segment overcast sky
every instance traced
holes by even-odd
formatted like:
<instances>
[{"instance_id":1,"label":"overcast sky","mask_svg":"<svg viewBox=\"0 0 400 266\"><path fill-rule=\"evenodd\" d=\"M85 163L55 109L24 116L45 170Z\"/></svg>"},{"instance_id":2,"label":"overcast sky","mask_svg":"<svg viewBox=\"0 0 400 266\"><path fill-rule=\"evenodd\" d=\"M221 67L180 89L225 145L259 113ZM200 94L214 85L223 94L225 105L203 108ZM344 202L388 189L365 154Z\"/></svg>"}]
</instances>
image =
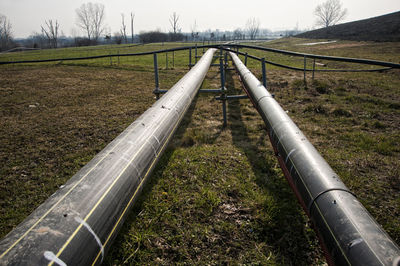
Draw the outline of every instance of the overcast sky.
<instances>
[{"instance_id":1,"label":"overcast sky","mask_svg":"<svg viewBox=\"0 0 400 266\"><path fill-rule=\"evenodd\" d=\"M183 32L189 32L196 20L197 29L201 31L209 29L232 30L239 27L244 28L247 20L251 17L259 18L262 28L267 28L272 30L293 29L298 25L300 29L313 28L315 21L313 11L318 4L325 0L253 0L245 1L233 0L229 1L223 0L202 0L197 2L186 0L168 0L164 1L148 0L99 0L94 2L105 4L106 22L110 33L119 31L121 23L121 13L125 13L128 28L130 33L130 28L128 20L131 12L135 14L134 26L135 32L159 29L166 32L170 30L169 17L175 11L180 17L179 22ZM0 0L0 13L7 16L10 20L13 27L14 37L27 37L35 31L38 32L45 19L55 19L59 21L62 32L66 35L71 35L74 28L79 31L76 25L76 10L80 5L90 1L76 0ZM345 21L352 21L400 11L400 0L342 0L343 6L348 9L348 15Z\"/></svg>"}]
</instances>

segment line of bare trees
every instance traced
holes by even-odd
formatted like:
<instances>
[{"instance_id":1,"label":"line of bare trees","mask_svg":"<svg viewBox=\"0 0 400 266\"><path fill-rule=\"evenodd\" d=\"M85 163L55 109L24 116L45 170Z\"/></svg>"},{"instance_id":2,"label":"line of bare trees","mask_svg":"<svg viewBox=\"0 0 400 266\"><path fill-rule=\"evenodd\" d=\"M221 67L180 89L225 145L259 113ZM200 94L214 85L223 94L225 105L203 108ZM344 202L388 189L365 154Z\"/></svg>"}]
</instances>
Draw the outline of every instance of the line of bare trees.
<instances>
[{"instance_id":1,"label":"line of bare trees","mask_svg":"<svg viewBox=\"0 0 400 266\"><path fill-rule=\"evenodd\" d=\"M58 46L59 28L59 24L57 20L54 21L50 19L45 21L45 26L41 26L42 34L44 34L46 37L48 41L49 45L49 47L53 48L57 48Z\"/></svg>"},{"instance_id":2,"label":"line of bare trees","mask_svg":"<svg viewBox=\"0 0 400 266\"><path fill-rule=\"evenodd\" d=\"M0 15L0 51L3 51L9 49L13 45L12 26L8 18L5 16L1 14Z\"/></svg>"},{"instance_id":3,"label":"line of bare trees","mask_svg":"<svg viewBox=\"0 0 400 266\"><path fill-rule=\"evenodd\" d=\"M217 29L214 33L210 30L203 32L198 32L196 20L192 26L190 35L183 35L180 23L180 16L174 11L169 18L170 29L168 33L164 33L159 30L147 32L141 32L138 39L142 42L172 41L193 40L191 41L208 40L214 41L219 40L232 40L257 39L260 34L260 20L254 17L248 19L243 29L238 28L232 32L219 33ZM89 2L81 5L76 11L76 25L84 32L86 37L77 37L75 32L74 42L76 46L97 44L103 37L107 43L113 41L116 43L128 43L128 27L125 14L121 12L121 26L118 32L114 32L113 37L107 30L105 19L105 6L100 3L95 3ZM339 0L326 0L315 8L314 13L317 19L316 25L326 27L332 26L341 21L345 18L347 11ZM50 19L46 19L41 27L40 33L35 33L30 37L34 43L33 47L41 47L56 48L60 46L60 37L62 34L58 20ZM12 33L12 26L8 18L0 13L0 51L12 48L14 45ZM134 41L134 21L135 15L132 11L130 14L130 39L133 44ZM261 33L265 35L265 28Z\"/></svg>"},{"instance_id":4,"label":"line of bare trees","mask_svg":"<svg viewBox=\"0 0 400 266\"><path fill-rule=\"evenodd\" d=\"M123 42L128 43L127 30L127 26L125 23L125 14L123 13L121 13L121 27L120 32L118 32L114 33L114 39L117 44L121 44ZM134 40L134 29L133 25L135 14L134 15L132 11L130 15L131 21L131 41L133 44Z\"/></svg>"},{"instance_id":5,"label":"line of bare trees","mask_svg":"<svg viewBox=\"0 0 400 266\"><path fill-rule=\"evenodd\" d=\"M77 23L76 21L77 26L81 28L86 34L89 41L96 43L101 35L105 32L105 9L103 4L98 3L94 3L88 2L90 3L85 3L80 6L76 11L77 17Z\"/></svg>"}]
</instances>

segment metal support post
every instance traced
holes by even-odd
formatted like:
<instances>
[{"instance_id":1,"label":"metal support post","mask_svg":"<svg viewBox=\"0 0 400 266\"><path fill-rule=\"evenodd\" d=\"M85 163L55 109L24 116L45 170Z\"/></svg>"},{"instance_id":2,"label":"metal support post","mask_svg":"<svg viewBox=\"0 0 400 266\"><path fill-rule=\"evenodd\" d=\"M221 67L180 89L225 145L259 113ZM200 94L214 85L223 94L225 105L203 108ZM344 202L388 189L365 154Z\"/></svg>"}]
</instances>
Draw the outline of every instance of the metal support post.
<instances>
[{"instance_id":1,"label":"metal support post","mask_svg":"<svg viewBox=\"0 0 400 266\"><path fill-rule=\"evenodd\" d=\"M197 42L195 45L195 65L197 62L197 49L198 51L197 46Z\"/></svg>"},{"instance_id":2,"label":"metal support post","mask_svg":"<svg viewBox=\"0 0 400 266\"><path fill-rule=\"evenodd\" d=\"M223 122L223 127L226 127L227 125L226 105L226 99L225 80L225 75L224 71L223 56L222 57L223 51L224 50L220 49L220 71L221 85L221 89L222 93L221 96L222 100Z\"/></svg>"},{"instance_id":3,"label":"metal support post","mask_svg":"<svg viewBox=\"0 0 400 266\"><path fill-rule=\"evenodd\" d=\"M306 86L307 81L306 83L306 66L307 60L306 62L306 57L304 54L304 83Z\"/></svg>"},{"instance_id":4,"label":"metal support post","mask_svg":"<svg viewBox=\"0 0 400 266\"><path fill-rule=\"evenodd\" d=\"M225 52L224 60L224 64L225 72L228 66L228 56L227 52Z\"/></svg>"},{"instance_id":5,"label":"metal support post","mask_svg":"<svg viewBox=\"0 0 400 266\"><path fill-rule=\"evenodd\" d=\"M312 79L314 82L315 70L315 57L313 60L313 68L312 75Z\"/></svg>"},{"instance_id":6,"label":"metal support post","mask_svg":"<svg viewBox=\"0 0 400 266\"><path fill-rule=\"evenodd\" d=\"M156 94L156 99L159 99L159 81L158 70L157 53L154 53L153 56L154 66L155 82L155 89L153 93Z\"/></svg>"},{"instance_id":7,"label":"metal support post","mask_svg":"<svg viewBox=\"0 0 400 266\"><path fill-rule=\"evenodd\" d=\"M244 62L245 66L247 66L248 54L246 51L245 56L245 61Z\"/></svg>"},{"instance_id":8,"label":"metal support post","mask_svg":"<svg viewBox=\"0 0 400 266\"><path fill-rule=\"evenodd\" d=\"M191 69L192 65L192 48L189 48L189 69Z\"/></svg>"},{"instance_id":9,"label":"metal support post","mask_svg":"<svg viewBox=\"0 0 400 266\"><path fill-rule=\"evenodd\" d=\"M262 74L262 79L263 85L266 89L267 87L267 80L266 71L265 58L261 58Z\"/></svg>"},{"instance_id":10,"label":"metal support post","mask_svg":"<svg viewBox=\"0 0 400 266\"><path fill-rule=\"evenodd\" d=\"M205 51L204 44L205 46L205 41L203 39L203 46L202 51L204 55Z\"/></svg>"},{"instance_id":11,"label":"metal support post","mask_svg":"<svg viewBox=\"0 0 400 266\"><path fill-rule=\"evenodd\" d=\"M229 100L227 101L231 100L244 99L248 99L248 95L228 95L226 96L226 100ZM222 100L222 97L217 97L214 99L218 100Z\"/></svg>"}]
</instances>

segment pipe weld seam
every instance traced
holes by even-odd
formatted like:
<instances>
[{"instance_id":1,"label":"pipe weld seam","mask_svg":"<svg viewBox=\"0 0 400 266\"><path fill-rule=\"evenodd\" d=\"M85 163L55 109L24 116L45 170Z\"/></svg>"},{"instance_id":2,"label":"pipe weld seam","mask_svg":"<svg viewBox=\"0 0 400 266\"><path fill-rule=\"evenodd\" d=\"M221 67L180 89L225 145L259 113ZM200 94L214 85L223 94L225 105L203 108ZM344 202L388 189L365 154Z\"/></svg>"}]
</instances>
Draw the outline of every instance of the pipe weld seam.
<instances>
[{"instance_id":1,"label":"pipe weld seam","mask_svg":"<svg viewBox=\"0 0 400 266\"><path fill-rule=\"evenodd\" d=\"M259 102L263 99L267 97L273 98L272 97L272 95L264 95L266 96L262 96L259 100L258 98L257 103L259 106Z\"/></svg>"},{"instance_id":2,"label":"pipe weld seam","mask_svg":"<svg viewBox=\"0 0 400 266\"><path fill-rule=\"evenodd\" d=\"M347 189L341 188L331 188L326 190L325 190L321 192L311 200L307 207L308 212L311 216L311 210L312 206L316 201L319 197L326 193L333 191L341 191L346 192L352 195L357 198L357 197L354 193Z\"/></svg>"}]
</instances>

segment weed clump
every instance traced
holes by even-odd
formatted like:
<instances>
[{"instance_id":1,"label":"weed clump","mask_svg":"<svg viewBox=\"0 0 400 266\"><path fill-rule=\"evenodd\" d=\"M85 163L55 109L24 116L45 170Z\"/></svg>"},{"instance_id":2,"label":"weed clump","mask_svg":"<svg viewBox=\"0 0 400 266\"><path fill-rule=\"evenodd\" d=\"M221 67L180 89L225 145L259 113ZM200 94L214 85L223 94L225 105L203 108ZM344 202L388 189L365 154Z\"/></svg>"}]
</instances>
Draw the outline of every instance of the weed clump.
<instances>
[{"instance_id":1,"label":"weed clump","mask_svg":"<svg viewBox=\"0 0 400 266\"><path fill-rule=\"evenodd\" d=\"M386 127L384 124L378 121L376 121L373 123L373 127L377 129L385 129Z\"/></svg>"},{"instance_id":2,"label":"weed clump","mask_svg":"<svg viewBox=\"0 0 400 266\"><path fill-rule=\"evenodd\" d=\"M297 79L293 81L292 86L294 89L298 89L298 90L302 89L306 90L308 89L307 84L303 81L305 80L299 79Z\"/></svg>"},{"instance_id":3,"label":"weed clump","mask_svg":"<svg viewBox=\"0 0 400 266\"><path fill-rule=\"evenodd\" d=\"M202 130L193 130L191 129L186 131L182 138L181 143L182 146L187 147L193 146L196 144L210 144L214 141L213 140L211 132L209 132Z\"/></svg>"},{"instance_id":4,"label":"weed clump","mask_svg":"<svg viewBox=\"0 0 400 266\"><path fill-rule=\"evenodd\" d=\"M349 111L342 108L337 108L332 111L332 114L338 117L352 117L352 113Z\"/></svg>"},{"instance_id":5,"label":"weed clump","mask_svg":"<svg viewBox=\"0 0 400 266\"><path fill-rule=\"evenodd\" d=\"M322 105L318 104L310 104L312 105L308 105L304 110L303 113L309 113L324 114L328 113L328 112L327 108Z\"/></svg>"},{"instance_id":6,"label":"weed clump","mask_svg":"<svg viewBox=\"0 0 400 266\"><path fill-rule=\"evenodd\" d=\"M327 83L318 80L314 80L312 84L312 85L319 94L326 94L331 93L331 91Z\"/></svg>"}]
</instances>

